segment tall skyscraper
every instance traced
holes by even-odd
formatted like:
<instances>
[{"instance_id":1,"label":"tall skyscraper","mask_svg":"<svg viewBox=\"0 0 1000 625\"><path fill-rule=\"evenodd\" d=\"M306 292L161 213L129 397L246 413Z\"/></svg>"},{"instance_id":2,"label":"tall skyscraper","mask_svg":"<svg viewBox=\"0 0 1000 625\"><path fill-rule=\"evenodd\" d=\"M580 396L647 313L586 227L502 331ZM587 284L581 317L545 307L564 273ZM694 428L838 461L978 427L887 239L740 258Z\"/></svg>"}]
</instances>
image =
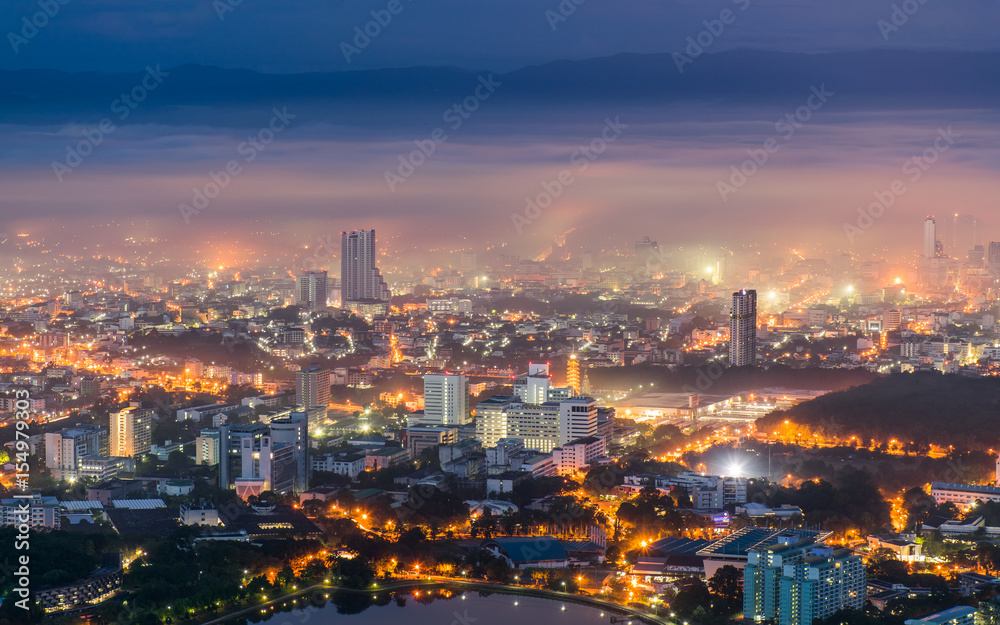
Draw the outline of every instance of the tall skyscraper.
<instances>
[{"instance_id":1,"label":"tall skyscraper","mask_svg":"<svg viewBox=\"0 0 1000 625\"><path fill-rule=\"evenodd\" d=\"M757 301L757 291L744 289L733 293L730 335L730 364L734 367L751 366L756 364Z\"/></svg>"},{"instance_id":2,"label":"tall skyscraper","mask_svg":"<svg viewBox=\"0 0 1000 625\"><path fill-rule=\"evenodd\" d=\"M954 216L951 240L951 254L957 258L960 258L962 254L972 250L979 242L977 238L978 222L975 216L966 214L960 214L956 213Z\"/></svg>"},{"instance_id":3,"label":"tall skyscraper","mask_svg":"<svg viewBox=\"0 0 1000 625\"><path fill-rule=\"evenodd\" d=\"M288 416L272 419L269 424L269 433L273 440L274 448L278 449L285 445L292 446L292 454L295 461L294 482L294 491L301 492L308 489L308 480L310 475L308 413L304 411L294 411Z\"/></svg>"},{"instance_id":4,"label":"tall skyscraper","mask_svg":"<svg viewBox=\"0 0 1000 625\"><path fill-rule=\"evenodd\" d=\"M341 269L341 295L343 306L350 302L388 302L391 294L376 264L376 249L375 230L357 230L352 232L342 232Z\"/></svg>"},{"instance_id":5,"label":"tall skyscraper","mask_svg":"<svg viewBox=\"0 0 1000 625\"><path fill-rule=\"evenodd\" d=\"M296 295L297 303L305 309L313 311L325 308L327 304L328 294L328 275L326 271L308 271L298 276L297 291Z\"/></svg>"},{"instance_id":6,"label":"tall skyscraper","mask_svg":"<svg viewBox=\"0 0 1000 625\"><path fill-rule=\"evenodd\" d=\"M330 371L314 364L310 368L296 371L296 404L302 406L307 409L319 406L327 406L330 402Z\"/></svg>"},{"instance_id":7,"label":"tall skyscraper","mask_svg":"<svg viewBox=\"0 0 1000 625\"><path fill-rule=\"evenodd\" d=\"M991 273L995 277L1000 276L1000 242L990 242L987 254L987 265Z\"/></svg>"},{"instance_id":8,"label":"tall skyscraper","mask_svg":"<svg viewBox=\"0 0 1000 625\"><path fill-rule=\"evenodd\" d=\"M110 445L109 456L132 457L143 455L149 452L151 447L152 422L153 412L132 407L110 415Z\"/></svg>"},{"instance_id":9,"label":"tall skyscraper","mask_svg":"<svg viewBox=\"0 0 1000 625\"><path fill-rule=\"evenodd\" d=\"M923 255L925 259L931 259L937 257L937 241L936 222L933 216L929 216L925 219L924 226L924 250Z\"/></svg>"},{"instance_id":10,"label":"tall skyscraper","mask_svg":"<svg viewBox=\"0 0 1000 625\"><path fill-rule=\"evenodd\" d=\"M986 254L984 246L977 244L970 249L967 254L967 262L970 267L975 268L980 268L984 266Z\"/></svg>"},{"instance_id":11,"label":"tall skyscraper","mask_svg":"<svg viewBox=\"0 0 1000 625\"><path fill-rule=\"evenodd\" d=\"M429 425L464 425L471 422L469 403L469 384L467 376L460 374L429 374L424 376L424 416L422 423Z\"/></svg>"}]
</instances>

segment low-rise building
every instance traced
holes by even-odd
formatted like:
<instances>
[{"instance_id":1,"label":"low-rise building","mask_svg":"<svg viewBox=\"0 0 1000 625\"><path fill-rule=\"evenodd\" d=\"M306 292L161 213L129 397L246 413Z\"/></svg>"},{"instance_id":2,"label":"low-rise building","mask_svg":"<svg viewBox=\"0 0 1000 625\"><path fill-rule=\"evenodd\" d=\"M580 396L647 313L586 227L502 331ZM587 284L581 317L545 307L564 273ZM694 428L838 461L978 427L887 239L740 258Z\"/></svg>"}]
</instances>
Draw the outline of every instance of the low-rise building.
<instances>
[{"instance_id":1,"label":"low-rise building","mask_svg":"<svg viewBox=\"0 0 1000 625\"><path fill-rule=\"evenodd\" d=\"M113 479L122 474L134 474L136 465L134 458L124 457L88 456L79 459L78 474L80 478L102 481Z\"/></svg>"},{"instance_id":2,"label":"low-rise building","mask_svg":"<svg viewBox=\"0 0 1000 625\"><path fill-rule=\"evenodd\" d=\"M200 423L204 419L241 407L237 405L222 403L211 404L178 410L176 420L179 422L190 420Z\"/></svg>"},{"instance_id":3,"label":"low-rise building","mask_svg":"<svg viewBox=\"0 0 1000 625\"><path fill-rule=\"evenodd\" d=\"M353 448L310 458L312 471L329 472L347 476L354 480L366 469L366 451Z\"/></svg>"},{"instance_id":4,"label":"low-rise building","mask_svg":"<svg viewBox=\"0 0 1000 625\"><path fill-rule=\"evenodd\" d=\"M974 625L976 622L977 609L967 606L958 606L917 619L907 619L904 625Z\"/></svg>"},{"instance_id":5,"label":"low-rise building","mask_svg":"<svg viewBox=\"0 0 1000 625\"><path fill-rule=\"evenodd\" d=\"M99 604L117 594L122 584L121 553L109 554L102 554L102 566L85 578L69 584L39 588L35 592L35 599L46 613L65 611Z\"/></svg>"},{"instance_id":6,"label":"low-rise building","mask_svg":"<svg viewBox=\"0 0 1000 625\"><path fill-rule=\"evenodd\" d=\"M541 536L528 538L498 538L486 540L482 544L482 548L490 551L496 555L503 558L515 569L538 568L566 568L569 563L569 557L561 542L556 538L548 536Z\"/></svg>"},{"instance_id":7,"label":"low-rise building","mask_svg":"<svg viewBox=\"0 0 1000 625\"><path fill-rule=\"evenodd\" d=\"M213 506L199 503L195 504L185 504L180 507L180 522L185 525L205 525L216 526L221 525L218 509Z\"/></svg>"},{"instance_id":8,"label":"low-rise building","mask_svg":"<svg viewBox=\"0 0 1000 625\"><path fill-rule=\"evenodd\" d=\"M458 441L458 428L443 426L418 426L406 428L405 437L406 446L412 458L416 458L424 449L435 446L452 444Z\"/></svg>"},{"instance_id":9,"label":"low-rise building","mask_svg":"<svg viewBox=\"0 0 1000 625\"><path fill-rule=\"evenodd\" d=\"M59 500L53 496L44 496L36 493L29 496L25 496L0 500L0 524L5 525L13 525L18 526L26 524L31 528L46 528L51 529L58 528L60 520L59 518L60 504Z\"/></svg>"},{"instance_id":10,"label":"low-rise building","mask_svg":"<svg viewBox=\"0 0 1000 625\"><path fill-rule=\"evenodd\" d=\"M1000 487L936 482L932 482L930 494L938 505L946 503L954 503L961 511L967 511L978 501L1000 501Z\"/></svg>"},{"instance_id":11,"label":"low-rise building","mask_svg":"<svg viewBox=\"0 0 1000 625\"><path fill-rule=\"evenodd\" d=\"M368 450L365 460L365 469L379 470L396 466L409 462L410 458L410 452L407 448L395 447L385 447L378 449Z\"/></svg>"},{"instance_id":12,"label":"low-rise building","mask_svg":"<svg viewBox=\"0 0 1000 625\"><path fill-rule=\"evenodd\" d=\"M591 463L606 455L606 441L604 437L589 436L579 438L553 450L552 455L559 474L569 474L587 469Z\"/></svg>"},{"instance_id":13,"label":"low-rise building","mask_svg":"<svg viewBox=\"0 0 1000 625\"><path fill-rule=\"evenodd\" d=\"M527 471L509 471L504 473L487 477L486 491L488 495L511 492L516 485L526 480L531 478L531 473Z\"/></svg>"}]
</instances>

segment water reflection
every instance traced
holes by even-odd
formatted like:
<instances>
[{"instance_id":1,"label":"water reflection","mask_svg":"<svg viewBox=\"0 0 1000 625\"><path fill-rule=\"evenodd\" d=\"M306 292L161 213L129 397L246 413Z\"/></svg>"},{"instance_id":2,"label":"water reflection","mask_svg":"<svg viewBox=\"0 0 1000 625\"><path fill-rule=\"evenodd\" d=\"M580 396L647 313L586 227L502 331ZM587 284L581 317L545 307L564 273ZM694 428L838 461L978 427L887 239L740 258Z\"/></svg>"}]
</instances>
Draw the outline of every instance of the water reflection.
<instances>
[{"instance_id":1,"label":"water reflection","mask_svg":"<svg viewBox=\"0 0 1000 625\"><path fill-rule=\"evenodd\" d=\"M485 590L473 591L442 587L438 588L415 588L391 591L334 591L320 590L230 619L225 625L243 625L268 621L270 625L332 624L343 625L378 625L405 620L407 625L507 625L513 621L523 625L596 625L608 623L609 618L601 609L552 599L504 594ZM398 608L406 608L406 614L398 612Z\"/></svg>"}]
</instances>

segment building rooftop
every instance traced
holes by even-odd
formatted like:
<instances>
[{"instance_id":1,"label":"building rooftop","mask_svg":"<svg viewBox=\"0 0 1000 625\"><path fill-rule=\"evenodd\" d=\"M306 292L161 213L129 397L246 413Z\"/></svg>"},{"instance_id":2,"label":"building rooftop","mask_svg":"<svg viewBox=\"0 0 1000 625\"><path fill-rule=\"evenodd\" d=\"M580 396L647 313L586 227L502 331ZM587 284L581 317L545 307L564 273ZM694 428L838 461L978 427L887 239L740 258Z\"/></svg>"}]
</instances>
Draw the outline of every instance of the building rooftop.
<instances>
[{"instance_id":1,"label":"building rooftop","mask_svg":"<svg viewBox=\"0 0 1000 625\"><path fill-rule=\"evenodd\" d=\"M103 509L103 505L101 501L86 500L84 501L67 501L61 502L63 507L67 510L80 510Z\"/></svg>"},{"instance_id":2,"label":"building rooftop","mask_svg":"<svg viewBox=\"0 0 1000 625\"><path fill-rule=\"evenodd\" d=\"M905 621L905 625L943 625L960 618L968 617L977 613L977 609L967 606L957 606L952 608L939 612L925 616L919 619L909 619Z\"/></svg>"},{"instance_id":3,"label":"building rooftop","mask_svg":"<svg viewBox=\"0 0 1000 625\"><path fill-rule=\"evenodd\" d=\"M161 536L168 536L178 528L178 510L162 507L143 509L113 508L106 509L105 513L116 531L121 535L137 533L142 534L152 533Z\"/></svg>"},{"instance_id":4,"label":"building rooftop","mask_svg":"<svg viewBox=\"0 0 1000 625\"><path fill-rule=\"evenodd\" d=\"M512 538L498 538L486 540L482 543L483 547L495 546L507 554L513 563L526 563L539 561L560 560L567 560L568 556L565 549L558 539L551 537L544 537L522 538L510 537Z\"/></svg>"},{"instance_id":5,"label":"building rooftop","mask_svg":"<svg viewBox=\"0 0 1000 625\"><path fill-rule=\"evenodd\" d=\"M932 482L931 485L932 490L950 490L974 493L978 493L996 495L1000 496L1000 487L981 485L961 484L938 482Z\"/></svg>"},{"instance_id":6,"label":"building rooftop","mask_svg":"<svg viewBox=\"0 0 1000 625\"><path fill-rule=\"evenodd\" d=\"M409 452L406 448L400 447L387 447L389 446L374 450L370 450L366 452L367 456L393 456L401 453L408 454Z\"/></svg>"},{"instance_id":7,"label":"building rooftop","mask_svg":"<svg viewBox=\"0 0 1000 625\"><path fill-rule=\"evenodd\" d=\"M727 537L714 542L697 552L697 555L711 558L715 556L745 558L749 551L764 549L778 544L778 537L784 535L820 542L831 534L827 532L820 532L805 530L779 530L760 528L744 528Z\"/></svg>"},{"instance_id":8,"label":"building rooftop","mask_svg":"<svg viewBox=\"0 0 1000 625\"><path fill-rule=\"evenodd\" d=\"M165 503L162 499L156 498L154 499L137 499L113 500L110 502L113 507L119 509L144 510L162 508L166 507Z\"/></svg>"},{"instance_id":9,"label":"building rooftop","mask_svg":"<svg viewBox=\"0 0 1000 625\"><path fill-rule=\"evenodd\" d=\"M600 438L592 436L587 436L578 438L569 442L563 446L580 445L587 445L596 443L600 441Z\"/></svg>"},{"instance_id":10,"label":"building rooftop","mask_svg":"<svg viewBox=\"0 0 1000 625\"><path fill-rule=\"evenodd\" d=\"M695 539L671 537L667 537L654 542L649 545L649 551L663 557L674 555L693 556L713 543L713 541L704 539Z\"/></svg>"}]
</instances>

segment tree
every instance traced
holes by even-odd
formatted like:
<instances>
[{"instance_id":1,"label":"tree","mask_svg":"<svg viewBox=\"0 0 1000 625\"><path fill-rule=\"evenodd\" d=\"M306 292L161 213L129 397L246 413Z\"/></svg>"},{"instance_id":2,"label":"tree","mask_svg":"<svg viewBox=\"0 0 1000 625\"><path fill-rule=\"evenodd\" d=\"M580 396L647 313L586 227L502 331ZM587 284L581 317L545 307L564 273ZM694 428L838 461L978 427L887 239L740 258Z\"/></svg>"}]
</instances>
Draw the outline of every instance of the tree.
<instances>
[{"instance_id":1,"label":"tree","mask_svg":"<svg viewBox=\"0 0 1000 625\"><path fill-rule=\"evenodd\" d=\"M181 472L194 464L193 460L182 451L176 450L169 454L164 469L171 473Z\"/></svg>"},{"instance_id":2,"label":"tree","mask_svg":"<svg viewBox=\"0 0 1000 625\"><path fill-rule=\"evenodd\" d=\"M671 605L672 609L681 614L692 615L696 609L711 605L713 599L712 595L707 586L703 581L696 579L685 585L683 589L679 591Z\"/></svg>"},{"instance_id":3,"label":"tree","mask_svg":"<svg viewBox=\"0 0 1000 625\"><path fill-rule=\"evenodd\" d=\"M976 622L980 625L1000 625L1000 595L980 602Z\"/></svg>"},{"instance_id":4,"label":"tree","mask_svg":"<svg viewBox=\"0 0 1000 625\"><path fill-rule=\"evenodd\" d=\"M719 568L708 582L708 586L715 597L714 604L719 612L727 615L735 613L742 608L743 588L741 571L730 565L726 565Z\"/></svg>"},{"instance_id":5,"label":"tree","mask_svg":"<svg viewBox=\"0 0 1000 625\"><path fill-rule=\"evenodd\" d=\"M239 384L237 385L231 385L227 386L224 392L225 401L229 404L239 404L243 399L259 395L261 392L251 384Z\"/></svg>"},{"instance_id":6,"label":"tree","mask_svg":"<svg viewBox=\"0 0 1000 625\"><path fill-rule=\"evenodd\" d=\"M365 588L371 585L375 577L375 571L365 560L360 557L356 557L351 559L339 560L338 571L344 586L351 588Z\"/></svg>"},{"instance_id":7,"label":"tree","mask_svg":"<svg viewBox=\"0 0 1000 625\"><path fill-rule=\"evenodd\" d=\"M904 583L909 573L908 566L903 562L897 559L895 553L886 548L879 548L870 555L867 567L867 572L869 577L875 579L881 579L895 583Z\"/></svg>"}]
</instances>

